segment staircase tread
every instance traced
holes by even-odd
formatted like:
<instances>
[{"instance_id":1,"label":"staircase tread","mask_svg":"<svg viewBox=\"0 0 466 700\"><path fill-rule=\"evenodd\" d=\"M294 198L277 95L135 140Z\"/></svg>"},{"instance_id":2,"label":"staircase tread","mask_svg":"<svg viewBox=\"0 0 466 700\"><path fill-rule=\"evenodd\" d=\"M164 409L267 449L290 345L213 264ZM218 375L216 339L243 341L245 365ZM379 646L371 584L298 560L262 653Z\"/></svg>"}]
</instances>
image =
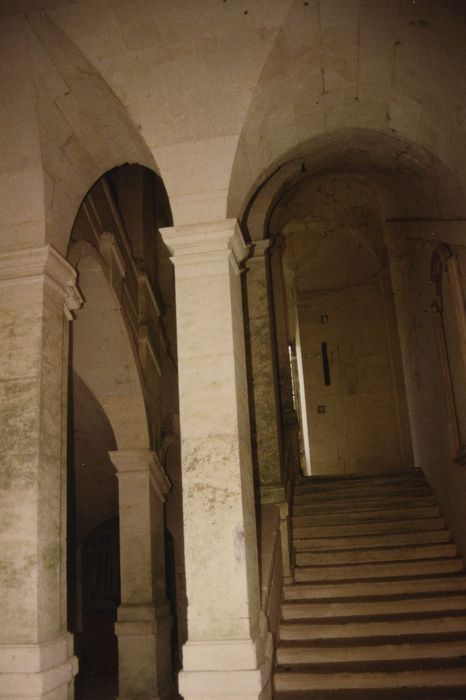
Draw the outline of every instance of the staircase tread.
<instances>
[{"instance_id":1,"label":"staircase tread","mask_svg":"<svg viewBox=\"0 0 466 700\"><path fill-rule=\"evenodd\" d=\"M378 472L374 471L369 474L359 472L340 474L303 476L298 480L297 484L309 483L345 481L379 479L384 478L388 479L401 476L423 476L422 468L414 467L407 467L402 469L381 471Z\"/></svg>"},{"instance_id":2,"label":"staircase tread","mask_svg":"<svg viewBox=\"0 0 466 700\"><path fill-rule=\"evenodd\" d=\"M365 661L323 662L311 663L288 663L277 666L277 672L320 673L348 673L387 672L393 671L396 672L411 670L415 671L433 669L438 670L456 668L466 668L466 657L464 653L450 658L427 657L423 658L407 660L397 659L390 659L384 660L376 659Z\"/></svg>"},{"instance_id":3,"label":"staircase tread","mask_svg":"<svg viewBox=\"0 0 466 700\"><path fill-rule=\"evenodd\" d=\"M408 534L421 532L442 531L446 529L444 520L440 517L432 518L420 518L407 521L394 520L384 521L382 520L357 523L344 523L324 525L311 525L294 527L294 539L319 538L340 538L343 536L354 537L396 534Z\"/></svg>"},{"instance_id":4,"label":"staircase tread","mask_svg":"<svg viewBox=\"0 0 466 700\"><path fill-rule=\"evenodd\" d=\"M295 554L295 583L284 585L275 676L275 700L333 700L372 700L376 689L378 700L400 700L400 690L404 698L458 700L466 695L466 623L466 577L463 564L422 471L411 469L365 474L314 476L303 479L296 486L292 514L292 541Z\"/></svg>"},{"instance_id":5,"label":"staircase tread","mask_svg":"<svg viewBox=\"0 0 466 700\"><path fill-rule=\"evenodd\" d=\"M416 603L420 601L436 603L435 601L444 599L448 601L455 599L466 602L466 592L460 593L456 591L447 591L445 592L439 592L436 596L428 592L422 592L418 594L391 595L363 596L356 596L348 600L340 601L336 601L332 598L326 599L314 599L309 597L298 600L282 600L282 606L289 608L295 606L307 605L320 606L340 606L344 605L361 604L393 603L402 602L408 604L411 602Z\"/></svg>"},{"instance_id":6,"label":"staircase tread","mask_svg":"<svg viewBox=\"0 0 466 700\"><path fill-rule=\"evenodd\" d=\"M399 693L399 689L388 689L378 690L377 695L377 700L465 700L466 694L466 683L464 687L458 686L453 693L451 688L440 687L427 689L403 688L403 698L401 699ZM374 700L374 694L372 690L360 689L343 689L344 690L290 691L275 691L274 696L274 700Z\"/></svg>"},{"instance_id":7,"label":"staircase tread","mask_svg":"<svg viewBox=\"0 0 466 700\"><path fill-rule=\"evenodd\" d=\"M352 498L358 500L362 500L364 496L368 495L373 500L378 499L408 497L406 498L427 497L433 497L433 493L429 487L421 485L411 486L401 485L389 490L381 487L376 489L372 489L368 487L361 489L344 490L333 492L321 492L310 490L294 493L294 502L297 503L303 499L313 502L322 502L331 501L335 502L346 501Z\"/></svg>"},{"instance_id":8,"label":"staircase tread","mask_svg":"<svg viewBox=\"0 0 466 700\"><path fill-rule=\"evenodd\" d=\"M335 598L335 596L325 597L321 596L317 598L310 596L299 598L283 598L282 605L287 606L295 604L325 604L329 605L334 604L385 602L399 602L407 600L413 600L436 599L456 597L461 593L466 594L466 581L463 587L455 589L451 589L435 591L426 591L403 593L387 593L355 595L342 598Z\"/></svg>"},{"instance_id":9,"label":"staircase tread","mask_svg":"<svg viewBox=\"0 0 466 700\"><path fill-rule=\"evenodd\" d=\"M405 634L400 642L395 641L392 636L386 637L378 637L345 639L344 644L337 638L324 638L315 640L297 639L280 639L278 649L316 650L329 651L333 653L339 650L345 650L349 649L353 650L362 649L373 650L379 648L386 647L408 649L414 647L423 647L431 645L440 646L444 646L461 644L466 647L466 629L459 632L444 632L426 633L422 635L413 635Z\"/></svg>"},{"instance_id":10,"label":"staircase tread","mask_svg":"<svg viewBox=\"0 0 466 700\"><path fill-rule=\"evenodd\" d=\"M294 527L305 526L302 522L304 520L311 526L319 524L327 525L350 524L374 522L378 523L385 522L399 521L402 512L406 520L412 521L430 519L434 519L440 517L440 512L438 506L426 506L418 508L410 508L408 514L397 506L391 509L374 509L350 511L341 511L337 513L318 513L302 515L292 515L292 522Z\"/></svg>"},{"instance_id":11,"label":"staircase tread","mask_svg":"<svg viewBox=\"0 0 466 700\"><path fill-rule=\"evenodd\" d=\"M441 542L439 543L420 543L395 546L356 548L336 550L309 550L296 552L296 559L297 563L309 560L313 562L321 562L325 565L352 564L375 562L397 562L427 560L457 555L457 549L456 544L449 542ZM348 558L351 561L343 561Z\"/></svg>"},{"instance_id":12,"label":"staircase tread","mask_svg":"<svg viewBox=\"0 0 466 700\"><path fill-rule=\"evenodd\" d=\"M434 544L442 542L452 543L450 532L445 528L442 530L432 530L416 532L402 533L385 533L372 535L368 533L361 535L351 535L336 537L293 537L293 543L294 547L309 547L309 551L329 552L332 551L346 551L362 549L371 549L393 547L399 547L428 544Z\"/></svg>"}]
</instances>

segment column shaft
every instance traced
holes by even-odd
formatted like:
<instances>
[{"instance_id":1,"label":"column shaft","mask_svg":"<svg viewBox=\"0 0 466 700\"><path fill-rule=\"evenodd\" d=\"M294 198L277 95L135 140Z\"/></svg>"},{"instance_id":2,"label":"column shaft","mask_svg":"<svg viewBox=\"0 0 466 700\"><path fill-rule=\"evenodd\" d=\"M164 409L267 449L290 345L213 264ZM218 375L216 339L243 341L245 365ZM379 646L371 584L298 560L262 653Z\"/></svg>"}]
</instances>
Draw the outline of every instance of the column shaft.
<instances>
[{"instance_id":1,"label":"column shaft","mask_svg":"<svg viewBox=\"0 0 466 700\"><path fill-rule=\"evenodd\" d=\"M246 276L248 300L248 320L254 415L253 420L254 444L258 466L262 502L282 502L285 497L285 477L282 461L281 436L277 386L277 377L274 358L275 340L271 325L270 290L267 251L270 241L266 240L257 242L254 247L254 256L248 259Z\"/></svg>"},{"instance_id":2,"label":"column shaft","mask_svg":"<svg viewBox=\"0 0 466 700\"><path fill-rule=\"evenodd\" d=\"M164 507L165 495L171 486L154 452L148 449L111 451L110 456L117 470L119 485L121 602L116 627L119 655L119 699L155 700L171 697L171 653L170 638L171 620L165 594Z\"/></svg>"},{"instance_id":3,"label":"column shaft","mask_svg":"<svg viewBox=\"0 0 466 700\"><path fill-rule=\"evenodd\" d=\"M182 450L184 531L188 604L188 643L183 647L184 669L180 676L180 689L185 700L224 698L226 683L231 690L230 698L264 698L270 670L264 660L263 628L260 606L255 510L250 445L250 431L245 357L242 295L238 264L247 252L235 221L229 221L163 230L164 240L174 253L176 284L180 415Z\"/></svg>"},{"instance_id":4,"label":"column shaft","mask_svg":"<svg viewBox=\"0 0 466 700\"><path fill-rule=\"evenodd\" d=\"M0 501L2 592L0 600L0 698L52 698L59 700L71 697L73 676L76 672L76 661L72 653L72 641L66 630L66 422L67 399L68 323L63 310L79 306L80 299L75 287L75 271L50 245L39 248L0 254L0 393L1 415L0 468Z\"/></svg>"}]
</instances>

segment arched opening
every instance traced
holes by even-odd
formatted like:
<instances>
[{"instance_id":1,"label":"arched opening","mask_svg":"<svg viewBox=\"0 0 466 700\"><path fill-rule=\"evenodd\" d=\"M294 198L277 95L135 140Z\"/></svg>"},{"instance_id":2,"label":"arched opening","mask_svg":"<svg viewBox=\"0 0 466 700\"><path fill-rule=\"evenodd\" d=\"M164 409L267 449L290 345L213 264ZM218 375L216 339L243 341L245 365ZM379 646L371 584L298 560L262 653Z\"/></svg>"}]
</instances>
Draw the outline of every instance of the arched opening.
<instances>
[{"instance_id":1,"label":"arched opening","mask_svg":"<svg viewBox=\"0 0 466 700\"><path fill-rule=\"evenodd\" d=\"M319 452L319 439L314 447L314 468L320 470L324 460L330 470L365 469L376 462L381 470L412 464L411 430L417 431L419 420L414 417L412 390L407 397L406 380L412 389L406 337L400 299L394 288L398 260L392 244L392 222L435 221L461 218L459 186L452 171L426 151L395 136L362 129L349 129L315 138L294 149L282 163L271 167L243 212L243 228L253 242L270 237L274 307L273 311L278 337L277 357L282 412L289 402L291 378L293 374L295 407L304 426L300 439L304 470L309 473L312 460L310 438L320 434L328 452ZM347 333L336 332L324 307L333 308L334 324L338 309ZM358 415L358 426L369 432L357 450L358 433L353 420ZM339 405L332 424L325 398ZM348 339L360 325L359 341ZM409 238L409 223L404 223L404 239ZM362 401L360 381L366 385ZM291 359L291 371L282 369Z\"/></svg>"},{"instance_id":2,"label":"arched opening","mask_svg":"<svg viewBox=\"0 0 466 700\"><path fill-rule=\"evenodd\" d=\"M68 547L68 616L70 629L74 632L76 652L80 661L80 671L76 683L77 697L87 698L97 693L115 693L117 689L118 655L114 626L120 601L118 493L118 487L114 468L107 453L116 447L115 437L107 416L91 391L77 373L71 370L69 387L70 401L68 420L69 528Z\"/></svg>"},{"instance_id":3,"label":"arched opening","mask_svg":"<svg viewBox=\"0 0 466 700\"><path fill-rule=\"evenodd\" d=\"M172 631L186 612L179 610L175 577L183 579L181 493L171 485L178 482L179 456L167 458L166 441L177 442L176 354L173 281L169 263L157 227L171 222L168 202L160 179L143 167L126 165L110 171L93 186L79 210L71 236L68 257L77 270L79 286L84 302L72 325L70 349L69 436L69 551L68 584L70 629L75 633L80 667L76 685L78 699L115 698L120 695L168 692L176 683L179 649L184 639ZM172 513L170 521L173 532L166 566L166 511ZM154 640L143 631L152 623Z\"/></svg>"},{"instance_id":4,"label":"arched opening","mask_svg":"<svg viewBox=\"0 0 466 700\"><path fill-rule=\"evenodd\" d=\"M270 234L282 236L281 255L285 282L289 341L296 358L295 390L301 425L304 471L308 474L338 474L393 470L412 464L406 401L386 250L384 245L382 213L377 191L367 178L357 174L333 173L314 177L289 190L276 205L269 222Z\"/></svg>"}]
</instances>

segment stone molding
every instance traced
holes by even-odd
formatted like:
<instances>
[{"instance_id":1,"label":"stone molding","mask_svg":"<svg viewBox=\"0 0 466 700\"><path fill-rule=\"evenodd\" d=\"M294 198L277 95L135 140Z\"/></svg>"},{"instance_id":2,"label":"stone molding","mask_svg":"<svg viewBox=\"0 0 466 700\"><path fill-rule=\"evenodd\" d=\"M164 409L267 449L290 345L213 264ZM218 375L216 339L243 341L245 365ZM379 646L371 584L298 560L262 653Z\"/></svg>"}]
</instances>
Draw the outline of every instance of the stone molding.
<instances>
[{"instance_id":1,"label":"stone molding","mask_svg":"<svg viewBox=\"0 0 466 700\"><path fill-rule=\"evenodd\" d=\"M183 667L179 675L180 692L186 700L211 697L218 700L225 695L225 689L229 688L228 698L269 700L273 697L270 685L273 651L272 635L268 631L261 641L243 640L188 641L183 648Z\"/></svg>"},{"instance_id":2,"label":"stone molding","mask_svg":"<svg viewBox=\"0 0 466 700\"><path fill-rule=\"evenodd\" d=\"M272 247L272 239L261 239L263 240L256 241L251 245L252 251L252 255L248 258L247 263L248 267L251 263L255 263L259 262L263 264L267 253Z\"/></svg>"},{"instance_id":3,"label":"stone molding","mask_svg":"<svg viewBox=\"0 0 466 700\"><path fill-rule=\"evenodd\" d=\"M53 290L63 299L65 315L70 321L73 317L72 312L82 306L83 300L77 286L77 273L73 267L57 250L50 245L25 249L18 249L0 254L0 284L22 281L26 282L34 278L44 276Z\"/></svg>"},{"instance_id":4,"label":"stone molding","mask_svg":"<svg viewBox=\"0 0 466 700\"><path fill-rule=\"evenodd\" d=\"M78 670L78 659L73 653L73 638L71 634L67 633L60 637L50 640L33 644L0 644L0 671L2 678L0 690L0 698L24 697L40 697L45 687L51 691L65 688L64 693Z\"/></svg>"},{"instance_id":5,"label":"stone molding","mask_svg":"<svg viewBox=\"0 0 466 700\"><path fill-rule=\"evenodd\" d=\"M237 219L227 219L221 221L190 225L170 227L159 229L164 241L171 253L171 258L175 265L184 262L190 263L205 260L210 256L232 252L238 267L248 255L249 247L244 241Z\"/></svg>"},{"instance_id":6,"label":"stone molding","mask_svg":"<svg viewBox=\"0 0 466 700\"><path fill-rule=\"evenodd\" d=\"M155 452L149 449L131 449L127 450L121 450L109 451L109 456L117 471L117 477L140 473L149 473L151 484L162 502L166 501L165 495L171 490L171 483L166 474Z\"/></svg>"}]
</instances>

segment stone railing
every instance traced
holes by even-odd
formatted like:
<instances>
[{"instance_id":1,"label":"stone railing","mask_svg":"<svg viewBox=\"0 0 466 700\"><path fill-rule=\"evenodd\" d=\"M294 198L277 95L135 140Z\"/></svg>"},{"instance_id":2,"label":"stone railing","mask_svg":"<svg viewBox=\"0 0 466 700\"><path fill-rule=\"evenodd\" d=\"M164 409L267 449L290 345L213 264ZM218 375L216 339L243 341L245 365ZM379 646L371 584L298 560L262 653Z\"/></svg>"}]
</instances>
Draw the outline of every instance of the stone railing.
<instances>
[{"instance_id":1,"label":"stone railing","mask_svg":"<svg viewBox=\"0 0 466 700\"><path fill-rule=\"evenodd\" d=\"M262 608L268 620L269 628L275 639L278 630L283 582L283 569L280 524L280 511L276 504L264 504L261 508L261 586Z\"/></svg>"}]
</instances>

